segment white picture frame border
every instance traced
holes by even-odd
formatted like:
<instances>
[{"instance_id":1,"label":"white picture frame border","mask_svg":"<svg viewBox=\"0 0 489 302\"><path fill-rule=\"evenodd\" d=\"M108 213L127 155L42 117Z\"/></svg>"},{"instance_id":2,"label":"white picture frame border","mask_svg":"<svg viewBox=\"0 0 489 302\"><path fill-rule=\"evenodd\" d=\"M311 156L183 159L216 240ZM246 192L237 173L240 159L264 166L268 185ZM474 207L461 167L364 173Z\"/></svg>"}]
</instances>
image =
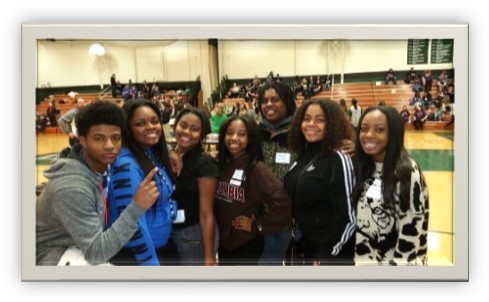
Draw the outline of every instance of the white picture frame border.
<instances>
[{"instance_id":1,"label":"white picture frame border","mask_svg":"<svg viewBox=\"0 0 489 302\"><path fill-rule=\"evenodd\" d=\"M468 23L446 24L287 24L275 25L253 24L195 24L191 25L157 24L36 24L23 23L22 28L22 148L21 152L22 168L22 205L21 209L22 229L21 233L22 253L21 277L23 281L106 281L110 280L141 281L301 281L467 281L469 277L469 244L468 221L469 205L468 182L468 75L469 58L468 45ZM207 267L187 266L141 267L94 266L86 267L56 267L35 265L35 172L35 123L34 119L37 64L37 40L46 38L65 39L107 40L111 39L128 40L207 39L329 39L375 40L422 39L454 39L454 49L453 64L457 79L457 101L457 119L454 132L454 176L453 196L454 266L363 266L341 267L331 266L309 267L258 266L248 267Z\"/></svg>"}]
</instances>

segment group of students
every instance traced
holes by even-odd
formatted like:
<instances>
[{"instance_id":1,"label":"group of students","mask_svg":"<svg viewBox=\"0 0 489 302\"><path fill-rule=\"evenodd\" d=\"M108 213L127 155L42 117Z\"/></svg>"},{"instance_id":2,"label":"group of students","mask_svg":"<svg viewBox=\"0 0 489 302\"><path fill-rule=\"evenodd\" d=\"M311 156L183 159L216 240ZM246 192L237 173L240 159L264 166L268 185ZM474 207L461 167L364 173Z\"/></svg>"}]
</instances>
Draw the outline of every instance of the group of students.
<instances>
[{"instance_id":1,"label":"group of students","mask_svg":"<svg viewBox=\"0 0 489 302\"><path fill-rule=\"evenodd\" d=\"M37 200L37 265L74 265L64 255L77 249L88 264L138 265L282 265L291 236L291 220L298 229L297 239L306 264L314 265L397 264L427 264L428 193L421 170L404 148L404 126L399 113L389 106L369 107L361 116L355 134L348 119L336 102L329 100L307 100L296 110L294 92L283 82L269 82L259 91L258 102L262 117L259 124L245 116L233 115L227 118L219 128L219 139L215 158L203 152L205 137L211 131L209 121L201 109L188 107L176 116L174 134L177 143L174 151L167 150L158 107L149 102L136 100L124 104L123 113L116 105L96 101L80 110L76 119L80 144L75 146L67 158L58 159L44 174L50 180Z\"/></svg>"}]
</instances>

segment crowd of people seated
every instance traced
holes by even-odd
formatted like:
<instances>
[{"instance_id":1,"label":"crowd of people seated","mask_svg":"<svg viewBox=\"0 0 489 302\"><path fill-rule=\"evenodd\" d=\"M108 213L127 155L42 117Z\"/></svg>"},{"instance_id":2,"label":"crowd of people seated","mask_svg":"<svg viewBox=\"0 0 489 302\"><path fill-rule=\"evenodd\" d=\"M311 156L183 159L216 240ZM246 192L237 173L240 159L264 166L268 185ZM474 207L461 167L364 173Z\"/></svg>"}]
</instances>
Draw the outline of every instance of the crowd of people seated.
<instances>
[{"instance_id":1,"label":"crowd of people seated","mask_svg":"<svg viewBox=\"0 0 489 302\"><path fill-rule=\"evenodd\" d=\"M441 71L436 83L436 95L432 96L432 91L434 75L429 68L418 74L412 67L405 75L403 79L405 83L411 85L413 92L413 97L406 105L413 109L419 103L428 114L428 120L440 121L444 115L448 115L454 101L454 78L445 70ZM113 73L110 85L114 85L113 96L120 97L125 102L131 99L143 99L150 100L155 103L161 108L166 108L165 112L171 110L171 118L166 128L167 135L172 121L178 112L178 108L185 107L185 95L190 93L189 89L179 88L174 95L168 96L165 90L160 88L157 82L149 83L145 80L139 85L133 84L131 80L126 84L122 86ZM228 115L237 113L242 115L246 114L259 120L260 116L257 104L259 89L267 83L281 82L282 79L279 74L275 74L271 71L262 81L257 75L245 85L234 82L223 99L233 99L242 100L224 106L224 113ZM309 77L297 78L290 85L296 97L298 103L317 95L325 90L331 89L332 79L330 75L322 76L318 75ZM36 132L51 126L56 126L60 113L56 108L56 102L51 102L46 113L36 115ZM385 76L385 83L397 85L397 78L394 69L390 68ZM217 111L208 107L206 115L211 116ZM213 102L213 108L217 102Z\"/></svg>"},{"instance_id":2,"label":"crowd of people seated","mask_svg":"<svg viewBox=\"0 0 489 302\"><path fill-rule=\"evenodd\" d=\"M426 69L419 73L412 66L409 71L404 75L403 82L409 85L413 92L413 96L408 102L407 106L410 106L415 109L412 115L405 105L400 112L405 123L412 122L417 130L422 130L425 121L441 121L444 114L453 116L451 109L455 101L454 76L449 74L447 70L442 70L437 79L436 86L436 91L434 97L432 94L434 78L435 77L430 69ZM392 82L395 86L397 83L397 76L391 67L386 74L384 79L386 86Z\"/></svg>"},{"instance_id":3,"label":"crowd of people seated","mask_svg":"<svg viewBox=\"0 0 489 302\"><path fill-rule=\"evenodd\" d=\"M145 79L141 84L133 83L130 78L127 84L123 84L118 80L116 79L116 75L112 74L110 80L112 91L112 98L122 98L124 102L131 99L145 99L150 100L154 98L161 99L161 96L167 93L168 91L160 87L155 79L151 85ZM190 94L190 88L186 87L179 87L175 89L175 93L176 97L181 97Z\"/></svg>"},{"instance_id":4,"label":"crowd of people seated","mask_svg":"<svg viewBox=\"0 0 489 302\"><path fill-rule=\"evenodd\" d=\"M319 94L322 91L331 89L332 82L330 74L325 76L324 78L318 75L316 77L310 76L308 80L305 76L300 82L294 81L292 86L295 94L300 94L306 99L307 99Z\"/></svg>"},{"instance_id":5,"label":"crowd of people seated","mask_svg":"<svg viewBox=\"0 0 489 302\"><path fill-rule=\"evenodd\" d=\"M258 96L258 90L267 83L280 82L282 81L280 74L273 75L275 74L271 70L263 82L257 75L248 83L244 85L234 82L225 95L224 98L236 98L243 99L247 102L252 102L257 100ZM332 83L332 79L329 74L324 77L318 76L310 76L309 78L305 77L300 80L298 76L292 83L290 83L293 90L296 95L299 94L306 99L319 94L322 91L331 89Z\"/></svg>"}]
</instances>

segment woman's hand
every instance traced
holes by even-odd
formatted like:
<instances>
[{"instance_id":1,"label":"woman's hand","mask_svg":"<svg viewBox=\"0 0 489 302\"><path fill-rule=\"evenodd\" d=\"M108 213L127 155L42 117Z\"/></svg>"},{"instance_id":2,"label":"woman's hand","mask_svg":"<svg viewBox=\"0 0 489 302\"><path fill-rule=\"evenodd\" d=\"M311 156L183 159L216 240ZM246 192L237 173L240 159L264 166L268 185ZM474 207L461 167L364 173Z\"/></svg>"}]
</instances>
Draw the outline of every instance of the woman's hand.
<instances>
[{"instance_id":1,"label":"woman's hand","mask_svg":"<svg viewBox=\"0 0 489 302\"><path fill-rule=\"evenodd\" d=\"M209 151L208 153L210 157L214 160L217 160L218 158L218 151L216 150L211 150L213 151Z\"/></svg>"},{"instance_id":2,"label":"woman's hand","mask_svg":"<svg viewBox=\"0 0 489 302\"><path fill-rule=\"evenodd\" d=\"M250 217L244 215L240 215L240 216L235 217L233 221L232 222L233 227L238 230L241 230L246 231L251 233L251 228L253 220L255 220L254 214Z\"/></svg>"},{"instance_id":3,"label":"woman's hand","mask_svg":"<svg viewBox=\"0 0 489 302\"><path fill-rule=\"evenodd\" d=\"M345 139L341 141L340 151L345 154L349 155L351 157L355 155L355 145L353 141L348 139Z\"/></svg>"},{"instance_id":4,"label":"woman's hand","mask_svg":"<svg viewBox=\"0 0 489 302\"><path fill-rule=\"evenodd\" d=\"M172 169L176 176L179 176L183 167L183 163L182 159L176 151L172 150L173 151L169 151L169 158Z\"/></svg>"}]
</instances>

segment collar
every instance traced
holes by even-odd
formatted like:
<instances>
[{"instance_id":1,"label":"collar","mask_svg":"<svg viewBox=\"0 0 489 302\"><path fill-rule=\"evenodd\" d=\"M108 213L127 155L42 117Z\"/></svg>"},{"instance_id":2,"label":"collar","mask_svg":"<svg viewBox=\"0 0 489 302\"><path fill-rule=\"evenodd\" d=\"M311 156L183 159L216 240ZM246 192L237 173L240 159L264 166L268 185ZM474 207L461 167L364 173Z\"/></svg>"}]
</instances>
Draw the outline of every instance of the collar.
<instances>
[{"instance_id":1,"label":"collar","mask_svg":"<svg viewBox=\"0 0 489 302\"><path fill-rule=\"evenodd\" d=\"M292 116L288 116L290 117L287 117L275 125L270 123L268 120L264 119L261 120L260 123L262 129L272 132L276 131L282 128L287 128L288 131L288 126L289 126L292 120Z\"/></svg>"},{"instance_id":2,"label":"collar","mask_svg":"<svg viewBox=\"0 0 489 302\"><path fill-rule=\"evenodd\" d=\"M182 159L186 159L197 155L203 153L202 146L201 144L198 144L191 149L187 151L182 154Z\"/></svg>"}]
</instances>

